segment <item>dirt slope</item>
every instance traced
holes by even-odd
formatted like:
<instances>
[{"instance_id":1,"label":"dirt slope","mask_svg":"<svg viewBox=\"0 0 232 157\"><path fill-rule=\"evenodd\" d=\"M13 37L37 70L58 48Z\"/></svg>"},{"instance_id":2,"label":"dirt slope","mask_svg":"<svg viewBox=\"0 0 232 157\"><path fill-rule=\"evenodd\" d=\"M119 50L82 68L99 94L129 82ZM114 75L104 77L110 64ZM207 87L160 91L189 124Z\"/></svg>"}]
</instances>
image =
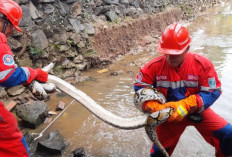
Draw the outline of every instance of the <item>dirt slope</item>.
<instances>
[{"instance_id":1,"label":"dirt slope","mask_svg":"<svg viewBox=\"0 0 232 157\"><path fill-rule=\"evenodd\" d=\"M150 34L151 36L160 35L166 26L176 21L178 21L182 19L182 15L179 9L170 9L166 11L155 15L146 15L135 20L132 20L124 22L123 23L116 26L107 26L102 27L102 26L98 29L96 34L93 38L93 47L97 54L96 55L100 57L100 60L110 60L120 54L124 54L126 53L132 48L136 45L136 41L140 40L143 37Z\"/></svg>"}]
</instances>

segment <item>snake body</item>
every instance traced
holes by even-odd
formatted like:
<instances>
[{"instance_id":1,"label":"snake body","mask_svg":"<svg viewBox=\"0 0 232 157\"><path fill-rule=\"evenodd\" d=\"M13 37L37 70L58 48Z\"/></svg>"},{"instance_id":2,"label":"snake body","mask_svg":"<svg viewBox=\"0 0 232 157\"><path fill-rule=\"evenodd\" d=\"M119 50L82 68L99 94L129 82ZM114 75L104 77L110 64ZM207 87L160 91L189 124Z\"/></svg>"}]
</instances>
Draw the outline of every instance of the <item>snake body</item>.
<instances>
[{"instance_id":1,"label":"snake body","mask_svg":"<svg viewBox=\"0 0 232 157\"><path fill-rule=\"evenodd\" d=\"M115 127L123 129L137 129L145 126L147 120L148 114L145 114L141 116L134 118L123 118L111 113L98 104L91 98L83 92L79 90L67 82L55 76L51 75L49 75L48 78L48 82L53 83L61 90L65 93L72 97L78 101L83 105L91 112L96 116L105 122Z\"/></svg>"},{"instance_id":2,"label":"snake body","mask_svg":"<svg viewBox=\"0 0 232 157\"><path fill-rule=\"evenodd\" d=\"M173 110L172 108L168 108L160 111L158 111L150 115L149 114L145 114L135 118L123 118L116 115L108 111L98 104L91 98L88 95L81 91L76 88L69 83L53 75L48 75L48 82L53 83L62 91L77 100L91 112L100 119L109 124L115 127L122 129L128 129L126 130L137 129L143 127L145 127L146 132L151 141L153 141L163 153L166 157L168 156L168 154L159 141L155 131L155 127L166 121L171 115ZM43 70L48 71L51 66L46 66L48 67L43 68Z\"/></svg>"}]
</instances>

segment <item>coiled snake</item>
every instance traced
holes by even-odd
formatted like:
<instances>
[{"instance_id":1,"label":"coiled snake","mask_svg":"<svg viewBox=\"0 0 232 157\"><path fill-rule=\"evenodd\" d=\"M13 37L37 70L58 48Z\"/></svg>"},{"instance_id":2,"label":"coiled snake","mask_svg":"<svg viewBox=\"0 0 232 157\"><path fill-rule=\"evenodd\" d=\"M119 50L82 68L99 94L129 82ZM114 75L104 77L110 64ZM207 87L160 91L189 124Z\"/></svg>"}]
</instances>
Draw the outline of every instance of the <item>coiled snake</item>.
<instances>
[{"instance_id":1,"label":"coiled snake","mask_svg":"<svg viewBox=\"0 0 232 157\"><path fill-rule=\"evenodd\" d=\"M96 103L96 102L83 92L79 90L67 82L53 75L48 75L48 82L53 83L62 91L77 100L91 112L100 119L109 124L115 127L122 129L137 129L143 127L145 127L146 132L148 136L158 147L165 156L169 156L168 154L159 141L155 131L155 127L166 121L172 114L173 110L172 108L168 108L160 111L158 111L150 115L149 114L145 114L141 116L134 118L123 118L113 114L102 107ZM54 66L52 65L51 64L43 68L43 70L48 71Z\"/></svg>"}]
</instances>

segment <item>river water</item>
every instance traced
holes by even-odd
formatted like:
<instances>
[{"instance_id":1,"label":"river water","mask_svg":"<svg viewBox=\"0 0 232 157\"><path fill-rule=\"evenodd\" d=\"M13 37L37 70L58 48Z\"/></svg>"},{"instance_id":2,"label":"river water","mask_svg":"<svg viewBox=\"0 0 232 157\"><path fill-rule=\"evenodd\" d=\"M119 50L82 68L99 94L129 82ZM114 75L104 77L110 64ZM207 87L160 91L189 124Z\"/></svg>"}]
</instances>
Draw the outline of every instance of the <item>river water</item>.
<instances>
[{"instance_id":1,"label":"river water","mask_svg":"<svg viewBox=\"0 0 232 157\"><path fill-rule=\"evenodd\" d=\"M89 156L94 157L142 157L149 156L150 148L152 143L147 136L143 128L135 130L123 130L115 128L103 122L93 115L79 103L75 102L69 106L62 116L58 118L54 124L47 130L44 136L50 131L59 130L60 134L64 136L65 139L69 144L63 155L65 157L72 151L79 147L83 147ZM232 100L232 73L232 2L226 1L220 4L220 12L212 10L212 15L198 17L190 23L186 24L192 37L192 41L190 50L207 56L213 63L221 81L223 93L220 98L216 101L212 107L216 112L227 120L232 124L232 104L230 104ZM133 51L139 53L130 53L125 56L120 58L113 64L108 67L107 72L99 73L99 69L89 71L84 73L84 75L90 76L93 80L77 85L77 88L81 90L106 109L119 116L128 118L137 116L142 114L133 106L133 83L140 67L153 58L157 56L155 44L152 44L145 48L136 47ZM214 148L205 142L196 129L192 127L188 127L183 134L173 154L173 157L213 157L215 153ZM63 97L53 95L47 106L55 106L59 100L63 101L68 104L73 99L67 96ZM116 76L109 74L118 72Z\"/></svg>"}]
</instances>

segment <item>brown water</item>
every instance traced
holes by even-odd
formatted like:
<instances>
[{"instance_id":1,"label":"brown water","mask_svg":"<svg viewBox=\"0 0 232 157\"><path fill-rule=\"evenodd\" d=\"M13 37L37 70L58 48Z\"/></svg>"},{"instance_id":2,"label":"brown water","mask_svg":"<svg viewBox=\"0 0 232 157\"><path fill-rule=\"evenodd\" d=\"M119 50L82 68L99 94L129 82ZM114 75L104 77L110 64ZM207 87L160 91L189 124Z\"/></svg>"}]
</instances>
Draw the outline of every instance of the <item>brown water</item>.
<instances>
[{"instance_id":1,"label":"brown water","mask_svg":"<svg viewBox=\"0 0 232 157\"><path fill-rule=\"evenodd\" d=\"M69 144L63 155L65 157L72 151L79 147L84 147L89 156L94 157L140 157L149 156L150 148L152 144L146 134L143 128L135 130L123 130L115 128L99 120L80 104L76 102L69 106L69 107L46 132L44 136L51 131L58 130ZM212 107L217 113L232 123L232 118L231 114L232 108L231 99L232 91L232 83L231 85L232 76L232 2L220 3L222 9L220 12L210 16L203 16L198 18L188 25L192 38L191 50L207 56L214 64L222 83L223 94L221 96ZM122 117L133 117L142 114L133 107L133 82L140 67L142 66L152 58L158 55L155 52L154 44L153 44L144 49L137 47L133 52L141 52L126 55L108 67L108 72L102 73L98 73L99 69L93 70L83 74L90 76L94 79L80 84L76 87L87 94L94 100L108 110ZM205 142L199 133L192 127L188 127L181 138L173 154L174 157L209 157L214 156L214 148ZM48 104L51 108L61 100L67 103L71 102L73 98L65 97L58 97L54 95ZM117 77L109 74L113 72L118 72ZM43 125L37 132L41 131L46 125Z\"/></svg>"}]
</instances>

